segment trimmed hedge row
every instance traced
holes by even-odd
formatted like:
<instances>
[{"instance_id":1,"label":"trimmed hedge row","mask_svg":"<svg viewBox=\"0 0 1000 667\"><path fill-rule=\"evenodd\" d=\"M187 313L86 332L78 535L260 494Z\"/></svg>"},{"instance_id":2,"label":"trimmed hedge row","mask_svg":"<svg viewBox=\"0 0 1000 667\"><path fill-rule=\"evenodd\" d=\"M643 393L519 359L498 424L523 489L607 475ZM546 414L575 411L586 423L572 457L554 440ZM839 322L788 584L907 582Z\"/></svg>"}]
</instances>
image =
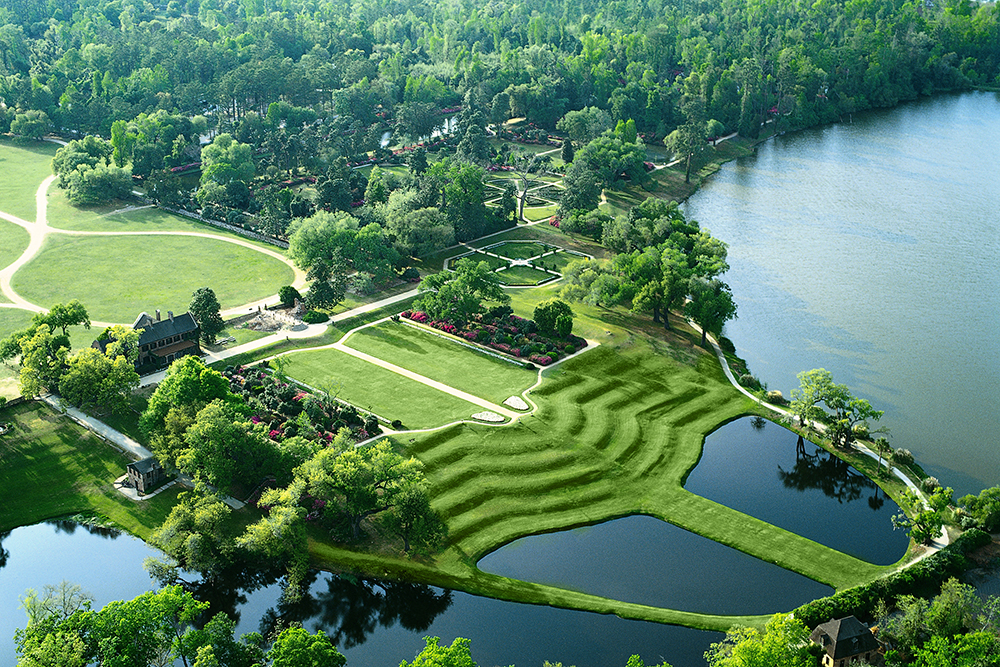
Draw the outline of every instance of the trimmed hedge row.
<instances>
[{"instance_id":1,"label":"trimmed hedge row","mask_svg":"<svg viewBox=\"0 0 1000 667\"><path fill-rule=\"evenodd\" d=\"M809 628L830 620L853 615L863 621L872 622L876 605L880 599L888 602L903 594L929 597L939 594L941 586L947 579L958 576L971 567L965 554L989 543L991 539L990 535L978 529L973 529L966 532L945 548L912 566L873 582L842 591L832 596L815 600L795 610L794 615Z\"/></svg>"}]
</instances>

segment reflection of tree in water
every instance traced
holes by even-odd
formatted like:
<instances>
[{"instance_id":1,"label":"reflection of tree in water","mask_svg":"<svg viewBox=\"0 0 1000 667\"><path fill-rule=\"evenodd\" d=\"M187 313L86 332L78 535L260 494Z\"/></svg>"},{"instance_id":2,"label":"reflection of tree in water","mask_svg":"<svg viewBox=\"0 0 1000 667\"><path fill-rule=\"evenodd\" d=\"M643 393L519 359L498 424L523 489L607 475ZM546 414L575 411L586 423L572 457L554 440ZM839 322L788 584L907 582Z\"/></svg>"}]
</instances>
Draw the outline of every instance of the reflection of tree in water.
<instances>
[{"instance_id":1,"label":"reflection of tree in water","mask_svg":"<svg viewBox=\"0 0 1000 667\"><path fill-rule=\"evenodd\" d=\"M874 504L881 505L885 500L878 497L878 486L868 478L853 469L849 464L830 453L817 447L813 454L807 453L804 439L799 435L796 446L796 463L790 471L785 471L779 465L778 470L779 477L786 487L800 491L815 489L821 490L826 496L837 499L841 503L851 502L860 498L864 492L875 489L875 495L869 499L869 506L875 509Z\"/></svg>"},{"instance_id":2,"label":"reflection of tree in water","mask_svg":"<svg viewBox=\"0 0 1000 667\"><path fill-rule=\"evenodd\" d=\"M452 602L451 592L446 590L440 592L421 584L363 579L342 575L330 575L325 590L316 594L307 593L295 603L280 602L276 608L269 609L262 618L260 632L266 636L277 627L293 622L299 622L313 630L322 629L340 648L350 648L362 644L377 627L390 627L398 622L405 629L416 632L425 631L437 616L444 612ZM315 572L306 583L305 588L316 579Z\"/></svg>"},{"instance_id":3,"label":"reflection of tree in water","mask_svg":"<svg viewBox=\"0 0 1000 667\"><path fill-rule=\"evenodd\" d=\"M108 539L116 539L122 534L119 530L86 523L82 523L73 519L54 519L44 522L54 527L57 533L64 533L68 535L74 534L77 528L81 528L90 534Z\"/></svg>"},{"instance_id":4,"label":"reflection of tree in water","mask_svg":"<svg viewBox=\"0 0 1000 667\"><path fill-rule=\"evenodd\" d=\"M5 550L2 545L3 540L7 538L11 533L11 531L0 531L0 568L5 566L9 557L9 551Z\"/></svg>"}]
</instances>

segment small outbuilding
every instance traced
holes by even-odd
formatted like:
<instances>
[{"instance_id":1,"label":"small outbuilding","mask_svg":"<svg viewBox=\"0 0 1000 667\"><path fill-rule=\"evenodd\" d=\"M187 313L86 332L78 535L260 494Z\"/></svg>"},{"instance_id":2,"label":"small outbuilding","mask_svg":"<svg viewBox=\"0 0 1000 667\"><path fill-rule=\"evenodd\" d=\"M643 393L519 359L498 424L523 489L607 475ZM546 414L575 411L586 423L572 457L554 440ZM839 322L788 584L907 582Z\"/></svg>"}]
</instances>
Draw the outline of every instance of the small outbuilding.
<instances>
[{"instance_id":1,"label":"small outbuilding","mask_svg":"<svg viewBox=\"0 0 1000 667\"><path fill-rule=\"evenodd\" d=\"M144 494L153 489L163 481L164 477L164 472L162 467L154 457L149 457L127 464L127 480L128 484L137 490L140 494Z\"/></svg>"},{"instance_id":2,"label":"small outbuilding","mask_svg":"<svg viewBox=\"0 0 1000 667\"><path fill-rule=\"evenodd\" d=\"M820 661L821 667L843 667L863 661L873 665L883 663L879 643L869 628L852 615L841 619L833 619L816 627L810 635L811 641L820 646L823 651Z\"/></svg>"}]
</instances>

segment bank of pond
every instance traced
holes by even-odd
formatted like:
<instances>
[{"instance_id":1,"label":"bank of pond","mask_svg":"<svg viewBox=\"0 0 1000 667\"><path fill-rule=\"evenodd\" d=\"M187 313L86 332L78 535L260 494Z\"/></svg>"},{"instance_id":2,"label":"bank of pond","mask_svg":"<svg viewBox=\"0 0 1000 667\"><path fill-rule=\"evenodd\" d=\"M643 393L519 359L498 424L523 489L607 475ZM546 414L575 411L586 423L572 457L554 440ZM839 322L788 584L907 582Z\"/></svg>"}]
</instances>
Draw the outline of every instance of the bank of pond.
<instances>
[{"instance_id":1,"label":"bank of pond","mask_svg":"<svg viewBox=\"0 0 1000 667\"><path fill-rule=\"evenodd\" d=\"M579 666L625 664L630 654L639 653L649 664L666 660L676 667L703 664L703 653L721 634L590 613L505 602L426 586L313 572L306 596L293 606L281 601L281 582L228 580L201 587L197 594L238 619L237 633L266 630L280 620L301 622L310 631L325 629L353 665L397 664L420 651L423 635L436 635L450 643L456 636L470 637L474 656L480 664L534 665L546 660ZM554 585L629 602L711 614L752 615L786 611L833 592L829 587L648 516L632 516L589 527L524 538L493 552L478 563L484 571L523 580ZM897 561L906 551L906 535L892 530L890 516L899 509L871 481L835 457L784 428L758 418L744 417L721 427L707 437L702 458L687 480L687 489L870 562L885 564ZM0 534L0 608L11 612L0 615L0 666L15 664L13 632L26 618L16 611L25 590L69 580L94 595L96 608L114 599L127 599L156 587L143 568L143 560L160 553L139 540L112 530L64 521L52 521Z\"/></svg>"}]
</instances>

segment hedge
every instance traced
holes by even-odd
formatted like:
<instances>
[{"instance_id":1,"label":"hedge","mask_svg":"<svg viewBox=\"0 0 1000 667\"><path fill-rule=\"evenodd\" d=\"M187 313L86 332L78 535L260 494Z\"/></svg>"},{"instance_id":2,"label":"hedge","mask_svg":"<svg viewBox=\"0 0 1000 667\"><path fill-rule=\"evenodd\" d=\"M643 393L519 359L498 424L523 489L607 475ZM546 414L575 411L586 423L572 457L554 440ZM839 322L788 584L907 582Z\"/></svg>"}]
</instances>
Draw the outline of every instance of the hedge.
<instances>
[{"instance_id":1,"label":"hedge","mask_svg":"<svg viewBox=\"0 0 1000 667\"><path fill-rule=\"evenodd\" d=\"M876 581L839 592L832 596L815 600L795 610L794 615L809 628L830 620L853 615L863 621L870 622L874 619L874 610L879 600L893 601L898 596L906 594L929 598L939 593L941 585L949 578L958 576L971 567L965 554L991 542L991 536L980 529L971 529L940 551L909 567Z\"/></svg>"}]
</instances>

